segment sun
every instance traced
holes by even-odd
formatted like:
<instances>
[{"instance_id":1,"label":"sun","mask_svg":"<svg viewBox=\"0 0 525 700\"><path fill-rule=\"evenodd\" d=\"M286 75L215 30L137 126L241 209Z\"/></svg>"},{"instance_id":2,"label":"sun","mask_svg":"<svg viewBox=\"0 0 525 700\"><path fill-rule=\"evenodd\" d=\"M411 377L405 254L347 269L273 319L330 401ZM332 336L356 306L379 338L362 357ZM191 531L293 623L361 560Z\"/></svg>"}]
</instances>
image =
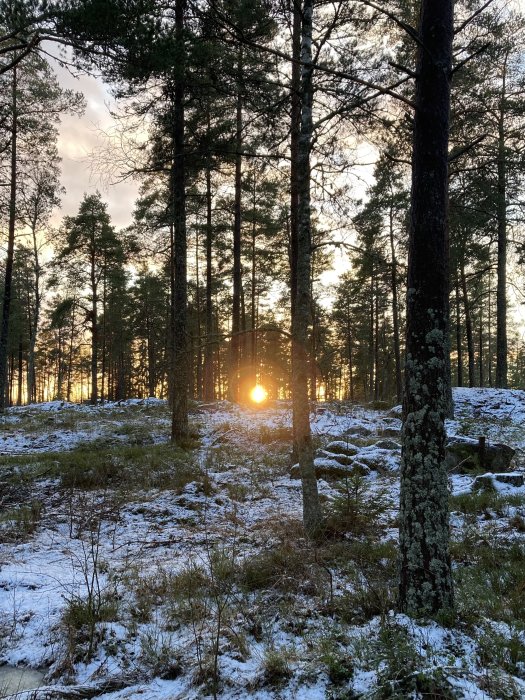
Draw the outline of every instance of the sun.
<instances>
[{"instance_id":1,"label":"sun","mask_svg":"<svg viewBox=\"0 0 525 700\"><path fill-rule=\"evenodd\" d=\"M264 387L260 385L256 385L250 392L250 397L253 402L257 403L261 403L265 401L268 397L268 393Z\"/></svg>"}]
</instances>

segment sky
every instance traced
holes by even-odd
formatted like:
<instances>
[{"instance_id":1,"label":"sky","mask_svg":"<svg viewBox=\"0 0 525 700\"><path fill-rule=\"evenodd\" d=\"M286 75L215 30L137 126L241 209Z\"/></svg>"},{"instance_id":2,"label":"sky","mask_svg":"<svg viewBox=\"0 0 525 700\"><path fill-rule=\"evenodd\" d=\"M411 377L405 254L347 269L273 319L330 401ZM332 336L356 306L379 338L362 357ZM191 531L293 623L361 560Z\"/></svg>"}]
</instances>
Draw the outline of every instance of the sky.
<instances>
[{"instance_id":1,"label":"sky","mask_svg":"<svg viewBox=\"0 0 525 700\"><path fill-rule=\"evenodd\" d=\"M112 222L117 228L124 227L131 223L134 202L137 196L139 183L131 179L117 184L108 183L107 178L93 168L91 154L104 148L107 141L105 134L116 125L109 109L116 104L101 79L86 75L76 77L55 62L54 67L61 86L83 93L86 101L86 108L82 117L67 115L62 117L58 146L59 154L62 159L62 183L66 190L62 200L61 210L55 213L54 223L59 224L63 216L76 214L84 193L92 193L99 190L107 203Z\"/></svg>"}]
</instances>

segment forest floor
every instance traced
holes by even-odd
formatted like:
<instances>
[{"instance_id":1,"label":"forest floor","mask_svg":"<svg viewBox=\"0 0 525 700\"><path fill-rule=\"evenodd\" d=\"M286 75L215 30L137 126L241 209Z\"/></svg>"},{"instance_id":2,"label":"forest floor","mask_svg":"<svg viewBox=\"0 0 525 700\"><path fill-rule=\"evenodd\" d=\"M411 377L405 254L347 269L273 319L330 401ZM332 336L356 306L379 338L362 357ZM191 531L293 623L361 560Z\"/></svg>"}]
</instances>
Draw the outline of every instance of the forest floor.
<instances>
[{"instance_id":1,"label":"forest floor","mask_svg":"<svg viewBox=\"0 0 525 700\"><path fill-rule=\"evenodd\" d=\"M314 545L305 540L301 527L301 483L290 475L290 404L280 403L264 408L243 408L224 403L194 406L191 419L194 438L185 450L168 445L169 415L165 403L150 399L93 407L54 403L11 409L0 420L0 696L31 700L83 697L155 700L214 697L235 699L464 698L524 699L525 695L525 486L497 482L489 489L474 488L475 473L450 473L452 545L457 611L436 621L414 621L395 612L397 523L399 480L399 413L340 404L320 404L311 419L318 450L335 440L352 445L353 461L362 465L362 473L335 481L318 480L328 524L326 537ZM511 468L518 484L525 469L525 392L484 389L455 390L456 419L448 424L448 434L508 444L516 450Z\"/></svg>"}]
</instances>

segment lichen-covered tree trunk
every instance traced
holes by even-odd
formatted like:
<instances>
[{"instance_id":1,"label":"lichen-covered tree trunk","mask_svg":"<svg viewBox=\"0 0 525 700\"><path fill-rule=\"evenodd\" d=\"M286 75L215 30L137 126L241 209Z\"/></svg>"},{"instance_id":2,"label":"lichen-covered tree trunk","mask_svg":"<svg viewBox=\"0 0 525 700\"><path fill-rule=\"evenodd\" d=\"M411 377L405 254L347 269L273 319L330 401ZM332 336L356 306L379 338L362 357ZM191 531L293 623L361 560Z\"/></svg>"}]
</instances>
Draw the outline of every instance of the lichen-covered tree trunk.
<instances>
[{"instance_id":1,"label":"lichen-covered tree trunk","mask_svg":"<svg viewBox=\"0 0 525 700\"><path fill-rule=\"evenodd\" d=\"M301 68L301 129L297 147L298 230L295 266L296 293L292 321L292 369L293 419L295 442L300 467L303 501L303 520L306 532L311 536L315 536L321 529L322 518L313 459L313 448L310 425L309 412L308 377L308 326L311 308L310 287L311 253L310 174L310 154L313 124L312 115L312 26L313 0L304 0L302 17Z\"/></svg>"},{"instance_id":2,"label":"lichen-covered tree trunk","mask_svg":"<svg viewBox=\"0 0 525 700\"><path fill-rule=\"evenodd\" d=\"M185 0L175 0L175 22L181 63L178 67L174 90L173 138L174 142L174 164L172 180L172 198L174 233L174 277L173 324L174 328L173 347L173 396L171 442L185 441L189 433L188 420L188 386L189 368L187 328L187 250L185 194L184 129L184 50L183 37Z\"/></svg>"},{"instance_id":3,"label":"lichen-covered tree trunk","mask_svg":"<svg viewBox=\"0 0 525 700\"><path fill-rule=\"evenodd\" d=\"M413 142L411 220L409 247L405 389L403 409L402 456L400 510L400 571L399 604L401 610L411 615L430 614L453 607L453 587L450 564L447 477L445 462L445 418L448 408L448 302L449 284L448 261L448 175L447 171L451 65L453 29L453 0L423 0L420 20L418 56Z\"/></svg>"}]
</instances>

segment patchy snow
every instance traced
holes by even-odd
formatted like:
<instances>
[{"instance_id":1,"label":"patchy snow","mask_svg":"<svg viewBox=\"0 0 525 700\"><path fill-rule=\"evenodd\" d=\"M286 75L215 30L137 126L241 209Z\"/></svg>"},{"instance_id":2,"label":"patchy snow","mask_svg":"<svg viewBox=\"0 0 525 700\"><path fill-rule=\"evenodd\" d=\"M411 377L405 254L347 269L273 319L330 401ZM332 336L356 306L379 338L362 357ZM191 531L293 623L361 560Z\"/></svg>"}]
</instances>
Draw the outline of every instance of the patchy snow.
<instances>
[{"instance_id":1,"label":"patchy snow","mask_svg":"<svg viewBox=\"0 0 525 700\"><path fill-rule=\"evenodd\" d=\"M485 671L474 633L434 624L420 625L401 615L371 614L367 622L339 621L335 611L347 597L376 584L358 571L354 578L319 560L302 544L323 583L320 594L294 583L293 593L279 593L271 587L242 589L233 577L218 578L206 600L191 588L177 598L172 587L191 585L191 572L200 571L213 582L219 566L242 568L257 555L271 555L289 539L300 538L301 485L289 476L290 404L282 401L264 408L239 407L225 402L199 406L192 419L201 436L194 477L179 488L66 490L55 477L25 478L25 456L93 447L93 461L100 446L166 442L170 422L165 403L154 399L138 399L92 407L57 402L13 408L0 420L0 451L11 460L0 468L0 482L10 483L15 496L20 489L20 503L0 499L3 517L0 535L15 526L24 530L20 536L0 540L0 664L46 670L48 684L96 685L107 679L121 679L125 687L97 695L107 700L141 697L156 700L210 697L210 648L221 615L228 613L228 624L220 628L217 667L220 679L218 697L233 698L321 700L336 690L328 672L343 674L337 684L360 697L370 697L394 662L383 638L409 640L426 675L444 673L458 698L496 698L483 684ZM365 501L385 500L385 508L379 519L379 544L395 544L400 450L384 437L399 439L400 419L386 413L344 404L325 404L312 413L312 432L321 450L331 442L356 452L352 459L371 468L370 475L348 488L346 498L365 487ZM525 441L525 392L460 388L454 392L456 419L448 423L449 433L506 442L517 450L515 472L523 474ZM502 537L524 543L525 534L509 524L524 516L525 488L495 482L498 497L511 499L500 508L475 516L478 537ZM93 653L86 656L86 631L73 629L65 613L85 614L85 602L91 597L94 605L110 606L94 630ZM451 494L467 498L472 492L474 476L450 474ZM474 519L458 510L451 515L452 538L462 538ZM319 480L322 501L334 504L341 495L340 484ZM525 669L511 676L503 669L501 683L513 684L525 698ZM517 632L499 621L493 632L511 640ZM22 509L34 502L42 503L33 523ZM338 655L353 665L345 678Z\"/></svg>"}]
</instances>

